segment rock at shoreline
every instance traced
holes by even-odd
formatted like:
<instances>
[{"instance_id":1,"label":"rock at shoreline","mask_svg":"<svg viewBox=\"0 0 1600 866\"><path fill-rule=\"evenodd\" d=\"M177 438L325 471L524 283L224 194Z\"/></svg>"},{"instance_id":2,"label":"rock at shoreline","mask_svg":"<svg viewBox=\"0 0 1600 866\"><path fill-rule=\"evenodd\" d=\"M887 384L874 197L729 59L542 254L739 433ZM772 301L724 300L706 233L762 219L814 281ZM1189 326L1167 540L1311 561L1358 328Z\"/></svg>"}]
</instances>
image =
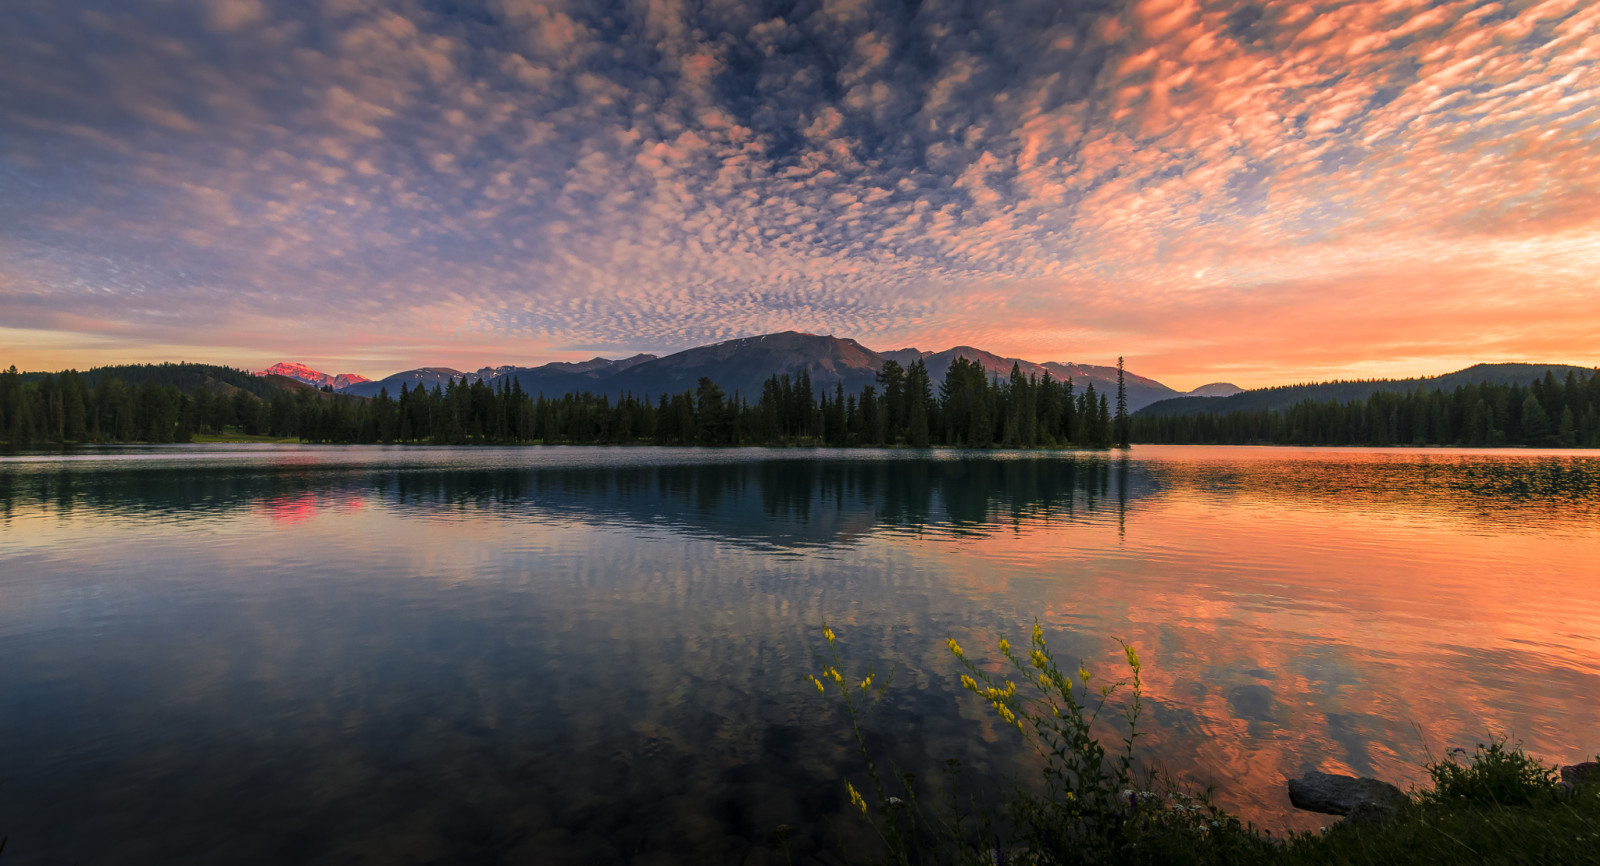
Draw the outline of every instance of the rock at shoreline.
<instances>
[{"instance_id":1,"label":"rock at shoreline","mask_svg":"<svg viewBox=\"0 0 1600 866\"><path fill-rule=\"evenodd\" d=\"M1356 804L1351 810L1345 820L1351 824L1380 824L1393 818L1399 813L1396 804L1371 801L1364 801Z\"/></svg>"},{"instance_id":2,"label":"rock at shoreline","mask_svg":"<svg viewBox=\"0 0 1600 866\"><path fill-rule=\"evenodd\" d=\"M1397 787L1379 780L1315 772L1288 781L1288 790L1291 803L1298 809L1333 815L1350 815L1363 821L1378 820L1391 816L1410 799Z\"/></svg>"},{"instance_id":3,"label":"rock at shoreline","mask_svg":"<svg viewBox=\"0 0 1600 866\"><path fill-rule=\"evenodd\" d=\"M1585 785L1600 783L1600 762L1590 761L1560 767L1559 773L1562 780L1574 787Z\"/></svg>"}]
</instances>

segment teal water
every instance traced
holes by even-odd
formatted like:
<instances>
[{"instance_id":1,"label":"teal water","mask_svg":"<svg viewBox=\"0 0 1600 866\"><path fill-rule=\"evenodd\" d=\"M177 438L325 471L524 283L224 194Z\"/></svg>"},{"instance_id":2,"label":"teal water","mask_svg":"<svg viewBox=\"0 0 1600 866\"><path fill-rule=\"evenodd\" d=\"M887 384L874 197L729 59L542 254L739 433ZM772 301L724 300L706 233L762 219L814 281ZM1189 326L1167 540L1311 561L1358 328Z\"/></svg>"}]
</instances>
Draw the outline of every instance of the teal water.
<instances>
[{"instance_id":1,"label":"teal water","mask_svg":"<svg viewBox=\"0 0 1600 866\"><path fill-rule=\"evenodd\" d=\"M0 456L0 823L5 863L784 863L771 830L789 824L793 862L835 862L828 850L862 843L842 786L857 769L840 715L804 681L826 617L853 663L899 672L868 726L874 748L925 774L958 757L981 787L1029 765L1015 741L958 688L945 637L988 659L997 637L1022 638L1037 619L1058 653L1114 677L1119 637L1137 645L1145 659L1149 762L1268 827L1318 826L1287 806L1283 777L1316 768L1418 783L1427 754L1507 733L1548 761L1575 761L1600 750L1600 457L1581 453L1139 447L1130 456L943 452L654 449L421 449L206 446Z\"/></svg>"}]
</instances>

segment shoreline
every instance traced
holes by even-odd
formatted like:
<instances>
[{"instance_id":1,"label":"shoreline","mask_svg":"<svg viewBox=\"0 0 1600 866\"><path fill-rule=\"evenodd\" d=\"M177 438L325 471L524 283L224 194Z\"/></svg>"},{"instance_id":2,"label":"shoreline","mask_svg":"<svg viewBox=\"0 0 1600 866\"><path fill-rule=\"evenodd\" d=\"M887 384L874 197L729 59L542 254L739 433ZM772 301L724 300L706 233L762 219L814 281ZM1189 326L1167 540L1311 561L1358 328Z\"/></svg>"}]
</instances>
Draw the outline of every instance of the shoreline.
<instances>
[{"instance_id":1,"label":"shoreline","mask_svg":"<svg viewBox=\"0 0 1600 866\"><path fill-rule=\"evenodd\" d=\"M300 445L322 447L458 448L462 449L547 447L551 448L706 449L840 450L853 451L880 450L905 451L964 451L982 453L1026 452L1110 454L1148 448L1200 448L1353 451L1415 451L1530 452L1600 454L1600 447L1573 446L1396 444L1390 445L1340 445L1272 443L1134 443L1128 448L1099 448L1070 446L984 446L940 445L918 446L899 444L743 443L705 445L692 443L618 442L545 442L541 440L510 442L491 441L462 443L404 442L343 442L309 441L300 438L239 435L208 435L185 441L79 441L32 443L22 448L14 448L4 440L0 440L0 452L62 451L80 448L246 445Z\"/></svg>"}]
</instances>

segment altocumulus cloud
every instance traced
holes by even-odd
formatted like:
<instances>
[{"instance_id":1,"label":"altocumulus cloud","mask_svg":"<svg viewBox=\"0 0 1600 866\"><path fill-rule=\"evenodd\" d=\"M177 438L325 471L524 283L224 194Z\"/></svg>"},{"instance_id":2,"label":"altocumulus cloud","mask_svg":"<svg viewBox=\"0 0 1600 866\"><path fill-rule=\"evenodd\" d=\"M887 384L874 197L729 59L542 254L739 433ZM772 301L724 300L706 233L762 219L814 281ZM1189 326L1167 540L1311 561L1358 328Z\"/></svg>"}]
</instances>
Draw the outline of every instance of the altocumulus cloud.
<instances>
[{"instance_id":1,"label":"altocumulus cloud","mask_svg":"<svg viewBox=\"0 0 1600 866\"><path fill-rule=\"evenodd\" d=\"M674 2L123 0L71 3L28 0L7 6L0 44L0 328L116 347L179 346L243 362L289 354L383 371L442 360L523 362L573 353L659 351L787 327L847 334L875 346L975 344L1041 359L1101 360L1125 352L1151 375L1266 377L1520 356L1594 362L1600 304L1600 7L1577 0L1534 2L1026 2Z\"/></svg>"}]
</instances>

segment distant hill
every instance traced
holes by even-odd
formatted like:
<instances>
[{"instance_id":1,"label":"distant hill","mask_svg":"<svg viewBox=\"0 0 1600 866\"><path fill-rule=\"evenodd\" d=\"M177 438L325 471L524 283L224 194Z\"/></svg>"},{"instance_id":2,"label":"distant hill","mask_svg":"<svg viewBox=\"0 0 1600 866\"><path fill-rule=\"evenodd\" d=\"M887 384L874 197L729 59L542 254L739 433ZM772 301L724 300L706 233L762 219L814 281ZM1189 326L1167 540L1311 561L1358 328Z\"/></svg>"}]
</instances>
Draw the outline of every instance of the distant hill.
<instances>
[{"instance_id":1,"label":"distant hill","mask_svg":"<svg viewBox=\"0 0 1600 866\"><path fill-rule=\"evenodd\" d=\"M1196 397L1205 397L1209 398L1230 396L1241 393L1246 390L1230 383L1212 383L1198 387L1188 392L1183 396Z\"/></svg>"},{"instance_id":2,"label":"distant hill","mask_svg":"<svg viewBox=\"0 0 1600 866\"><path fill-rule=\"evenodd\" d=\"M1391 380L1358 380L1284 386L1245 391L1222 397L1184 396L1155 402L1138 411L1139 415L1153 417L1202 413L1217 413L1284 410L1304 400L1346 402L1365 399L1377 392L1405 392L1422 388L1452 390L1461 385L1483 383L1526 385L1551 373L1560 381L1570 372L1587 376L1591 371L1586 368L1567 365L1529 364L1479 364L1459 371L1438 376Z\"/></svg>"},{"instance_id":3,"label":"distant hill","mask_svg":"<svg viewBox=\"0 0 1600 866\"><path fill-rule=\"evenodd\" d=\"M275 392L284 391L294 394L305 392L315 393L327 400L335 395L320 391L319 387L299 378L265 371L254 373L224 366L178 362L174 363L122 365L94 368L80 374L86 385L93 389L104 379L118 379L133 388L150 381L158 385L172 385L184 394L192 396L203 388L215 395L230 396L239 391L244 391L262 400L269 400ZM22 380L36 382L51 374L39 372L22 374Z\"/></svg>"},{"instance_id":4,"label":"distant hill","mask_svg":"<svg viewBox=\"0 0 1600 866\"><path fill-rule=\"evenodd\" d=\"M186 394L192 394L203 387L215 393L231 393L236 390L243 390L265 399L271 396L276 386L247 371L218 365L179 362L175 363L115 365L88 369L80 374L88 386L93 387L103 379L119 379L132 387L151 382L160 385L173 385ZM25 381L38 381L51 374L38 372L22 374Z\"/></svg>"},{"instance_id":5,"label":"distant hill","mask_svg":"<svg viewBox=\"0 0 1600 866\"><path fill-rule=\"evenodd\" d=\"M595 391L594 383L644 361L657 359L654 355L643 354L620 360L597 358L582 362L554 362L537 367L519 367L512 365L485 367L469 373L446 367L428 367L404 371L376 381L366 381L341 389L341 393L363 396L375 396L385 388L391 397L397 396L403 384L409 388L443 386L450 380L466 377L471 381L493 382L508 376L516 376L526 390L530 383L540 383L542 387L533 389L534 393L556 394L554 388L564 384L571 386L558 393L587 390Z\"/></svg>"},{"instance_id":6,"label":"distant hill","mask_svg":"<svg viewBox=\"0 0 1600 866\"><path fill-rule=\"evenodd\" d=\"M1049 362L1043 363L1003 357L966 345L935 353L911 348L880 352L869 349L852 339L787 331L692 348L667 356L640 355L620 360L594 359L583 362L558 362L535 367L494 367L467 374L447 368L423 368L397 374L376 382L363 382L342 391L371 397L384 387L395 396L401 384L431 386L465 375L472 380L494 381L511 375L525 392L555 396L584 391L616 397L624 393L655 396L694 389L702 376L711 379L729 393L757 399L766 380L775 374L796 377L805 369L817 391L832 391L839 385L852 394L875 382L878 371L891 359L903 367L921 359L936 387L958 356L979 363L991 376L1006 377L1015 363L1024 374L1074 380L1081 387L1092 380L1099 391L1115 394L1116 367ZM1130 373L1126 374L1130 410L1180 393L1154 380Z\"/></svg>"},{"instance_id":7,"label":"distant hill","mask_svg":"<svg viewBox=\"0 0 1600 866\"><path fill-rule=\"evenodd\" d=\"M338 390L369 381L360 375L345 373L332 375L318 371L301 364L289 362L282 362L254 374L262 377L273 375L288 377L311 385L317 388L328 386Z\"/></svg>"}]
</instances>

